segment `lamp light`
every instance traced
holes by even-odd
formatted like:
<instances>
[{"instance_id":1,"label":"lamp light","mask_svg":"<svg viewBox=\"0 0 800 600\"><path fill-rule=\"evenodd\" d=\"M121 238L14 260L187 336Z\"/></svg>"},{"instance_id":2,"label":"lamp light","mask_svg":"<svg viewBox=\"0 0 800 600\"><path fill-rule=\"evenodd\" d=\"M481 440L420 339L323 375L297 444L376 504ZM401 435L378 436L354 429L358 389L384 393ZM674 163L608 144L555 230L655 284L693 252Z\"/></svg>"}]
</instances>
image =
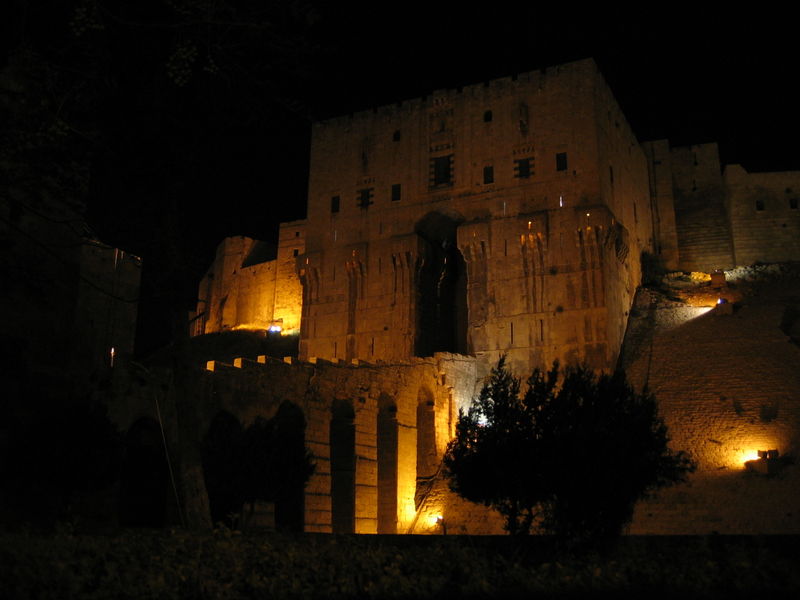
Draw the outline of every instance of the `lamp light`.
<instances>
[{"instance_id":1,"label":"lamp light","mask_svg":"<svg viewBox=\"0 0 800 600\"><path fill-rule=\"evenodd\" d=\"M776 449L771 449L767 450L757 450L758 459L745 461L745 466L747 470L766 475L775 475L784 465L784 461L780 459L780 452Z\"/></svg>"}]
</instances>

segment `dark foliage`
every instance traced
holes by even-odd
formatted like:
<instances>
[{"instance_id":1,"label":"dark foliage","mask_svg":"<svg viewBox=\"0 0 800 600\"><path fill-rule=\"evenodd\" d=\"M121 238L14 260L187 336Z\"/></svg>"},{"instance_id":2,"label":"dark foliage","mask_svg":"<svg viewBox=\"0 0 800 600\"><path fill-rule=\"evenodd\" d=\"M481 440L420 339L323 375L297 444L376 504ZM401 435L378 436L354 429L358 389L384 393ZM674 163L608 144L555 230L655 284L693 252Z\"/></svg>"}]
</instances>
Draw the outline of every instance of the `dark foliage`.
<instances>
[{"instance_id":1,"label":"dark foliage","mask_svg":"<svg viewBox=\"0 0 800 600\"><path fill-rule=\"evenodd\" d=\"M294 599L299 598L431 598L636 598L717 598L723 600L750 598L795 598L800 585L797 536L627 537L607 553L577 554L561 551L549 539L537 536L510 538L491 536L306 536L234 532L218 528L212 532L162 531L123 531L116 535L86 536L63 531L54 536L0 534L0 587L4 598L35 598L40 600L130 598L238 600L244 598Z\"/></svg>"},{"instance_id":2,"label":"dark foliage","mask_svg":"<svg viewBox=\"0 0 800 600\"><path fill-rule=\"evenodd\" d=\"M560 375L557 362L547 374L537 369L529 378L526 392L520 396L520 381L510 373L502 358L467 413L460 414L456 437L449 445L444 459L453 490L466 499L493 507L503 515L509 534L526 534L534 524L544 531L569 540L602 539L617 536L632 517L635 502L659 489L684 480L696 465L686 453L669 450L666 424L658 417L656 400L650 392L635 393L621 372L598 376L584 368L568 368Z\"/></svg>"}]
</instances>

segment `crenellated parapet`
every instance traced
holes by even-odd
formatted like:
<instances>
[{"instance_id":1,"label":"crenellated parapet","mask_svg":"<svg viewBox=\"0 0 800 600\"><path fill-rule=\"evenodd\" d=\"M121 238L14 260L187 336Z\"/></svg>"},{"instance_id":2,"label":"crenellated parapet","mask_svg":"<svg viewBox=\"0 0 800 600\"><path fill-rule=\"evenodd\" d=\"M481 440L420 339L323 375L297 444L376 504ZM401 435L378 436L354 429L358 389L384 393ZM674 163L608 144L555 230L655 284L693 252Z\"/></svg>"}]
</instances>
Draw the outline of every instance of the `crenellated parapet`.
<instances>
[{"instance_id":1,"label":"crenellated parapet","mask_svg":"<svg viewBox=\"0 0 800 600\"><path fill-rule=\"evenodd\" d=\"M467 407L475 392L478 375L475 358L451 354L438 354L431 358L376 364L358 360L346 361L315 358L303 361L259 356L252 359L236 358L229 365L212 361L206 364L202 383L206 404L197 407L205 428L221 410L229 413L243 424L251 423L256 417L272 418L288 403L300 410L305 420L305 443L314 456L316 469L305 491L305 531L338 531L399 533L407 531L413 522L415 532L425 532L429 526L418 519L418 511L444 510L442 506L436 507L414 505L421 471L429 477L430 464L438 465L448 442L454 434L458 409Z\"/></svg>"}]
</instances>

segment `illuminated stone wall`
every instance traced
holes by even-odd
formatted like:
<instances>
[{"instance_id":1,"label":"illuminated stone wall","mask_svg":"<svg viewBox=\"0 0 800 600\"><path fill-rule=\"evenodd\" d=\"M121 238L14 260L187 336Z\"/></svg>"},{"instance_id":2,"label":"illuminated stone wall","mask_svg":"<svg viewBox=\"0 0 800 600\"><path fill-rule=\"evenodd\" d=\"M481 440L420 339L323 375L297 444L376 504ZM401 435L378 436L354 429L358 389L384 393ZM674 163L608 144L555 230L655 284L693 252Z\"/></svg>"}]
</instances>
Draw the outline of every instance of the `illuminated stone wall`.
<instances>
[{"instance_id":1,"label":"illuminated stone wall","mask_svg":"<svg viewBox=\"0 0 800 600\"><path fill-rule=\"evenodd\" d=\"M727 165L722 174L717 143L710 143L671 148L666 139L642 144L648 159L650 190L655 210L654 227L657 254L667 269L674 270L710 272L716 269L729 269L735 266L800 260L800 172L749 173L739 165Z\"/></svg>"},{"instance_id":2,"label":"illuminated stone wall","mask_svg":"<svg viewBox=\"0 0 800 600\"><path fill-rule=\"evenodd\" d=\"M639 306L638 318L628 322L633 296L642 276L640 253L647 252L668 269L709 271L753 262L800 259L800 212L791 204L800 189L800 173L750 174L734 165L722 177L716 143L673 148L664 140L639 144L593 62L580 62L450 90L313 125L307 222L282 224L276 259L266 260L258 243L243 237L224 241L200 289L204 333L247 326L263 329L280 320L285 331L297 330L302 312L300 363L241 361L241 368L219 366L204 379L208 395L205 428L216 410L228 410L243 423L274 413L282 401L299 405L308 423L307 440L318 466L306 492L306 531L500 534L503 525L497 514L453 496L440 473L441 456L453 433L457 408L466 408L483 376L503 353L519 376L557 360L608 369L614 366L628 325L624 365L637 386L647 380L659 399L676 447L696 453L701 466L690 482L638 507L631 533L800 533L799 479L792 468L768 478L743 470L744 453L771 448L797 455L800 414L790 391L798 389L798 350L779 329L789 297L762 306L751 302L730 316L695 308Z\"/></svg>"},{"instance_id":3,"label":"illuminated stone wall","mask_svg":"<svg viewBox=\"0 0 800 600\"><path fill-rule=\"evenodd\" d=\"M670 152L670 166L672 171L675 219L679 249L679 269L686 271L696 271L709 272L715 269L728 269L734 266L734 261L730 226L725 204L725 191L722 178L717 143L709 143L673 148Z\"/></svg>"},{"instance_id":4,"label":"illuminated stone wall","mask_svg":"<svg viewBox=\"0 0 800 600\"><path fill-rule=\"evenodd\" d=\"M608 368L614 363L624 331L625 316L640 278L639 254L652 246L652 222L645 156L593 61L583 61L453 90L436 91L429 96L314 124L312 134L306 254L299 265L304 294L300 357L397 360L443 351L477 355L488 365L507 352L510 364L521 373L556 358ZM436 278L454 290L451 301L434 300Z\"/></svg>"},{"instance_id":5,"label":"illuminated stone wall","mask_svg":"<svg viewBox=\"0 0 800 600\"><path fill-rule=\"evenodd\" d=\"M727 202L733 236L735 261L737 265L750 265L758 262L769 263L800 260L800 172L749 173L739 165L729 165L725 167L724 178L727 194Z\"/></svg>"},{"instance_id":6,"label":"illuminated stone wall","mask_svg":"<svg viewBox=\"0 0 800 600\"><path fill-rule=\"evenodd\" d=\"M674 195L674 188L670 149L668 140L659 140L641 143L647 158L650 192L652 200L654 229L653 233L655 242L654 256L667 271L676 271L679 267L679 253L675 214Z\"/></svg>"},{"instance_id":7,"label":"illuminated stone wall","mask_svg":"<svg viewBox=\"0 0 800 600\"><path fill-rule=\"evenodd\" d=\"M800 289L797 279L785 278L759 287L758 292L745 298L741 307L732 314L720 314L719 309L651 305L646 292L638 296L638 321L649 320L643 336L630 336L625 348L628 378L639 387L646 383L659 401L660 410L669 428L672 448L691 451L700 464L688 483L664 490L653 499L638 505L630 534L708 534L713 532L735 534L800 534L800 470L792 464L770 476L746 470L744 461L756 457L756 450L776 449L783 455L794 459L800 450L800 403L796 394L800 386L800 350L781 329L787 325L787 315L797 315L797 299ZM637 330L637 323L631 323L630 332Z\"/></svg>"},{"instance_id":8,"label":"illuminated stone wall","mask_svg":"<svg viewBox=\"0 0 800 600\"><path fill-rule=\"evenodd\" d=\"M304 252L305 236L304 220L281 224L277 251L271 248L265 243L242 236L227 238L218 246L214 262L199 285L199 300L196 315L200 322L195 329L196 334L217 332L234 329L266 330L273 326L280 326L283 334L298 334L300 327L302 292L295 267L297 256Z\"/></svg>"},{"instance_id":9,"label":"illuminated stone wall","mask_svg":"<svg viewBox=\"0 0 800 600\"><path fill-rule=\"evenodd\" d=\"M331 424L335 412L343 408L351 415L355 443L352 449L355 467L352 496L345 498L344 509L352 511L352 532L376 534L381 503L388 503L396 514L391 521L392 532L436 532L428 513L441 514L444 504L428 501L418 508L414 501L427 490L427 480L418 482L419 461L417 455L418 407L421 399L430 399L433 412L435 455L436 465L454 432L458 406L466 405L475 392L476 360L460 356L441 354L434 357L402 363L380 365L332 363L320 359L314 363L268 359L255 360L237 359L234 366L216 363L202 376L195 378L194 403L201 439L220 410L229 412L245 426L259 416L271 419L282 403L289 402L301 409L306 420L306 445L313 452L316 469L305 491L305 531L332 532L332 509ZM379 446L385 442L377 437L379 412L382 406L390 409L396 422L396 454L386 462L394 471L393 495L388 497L385 483L379 497L378 460ZM142 415L114 413L117 422L128 423Z\"/></svg>"}]
</instances>

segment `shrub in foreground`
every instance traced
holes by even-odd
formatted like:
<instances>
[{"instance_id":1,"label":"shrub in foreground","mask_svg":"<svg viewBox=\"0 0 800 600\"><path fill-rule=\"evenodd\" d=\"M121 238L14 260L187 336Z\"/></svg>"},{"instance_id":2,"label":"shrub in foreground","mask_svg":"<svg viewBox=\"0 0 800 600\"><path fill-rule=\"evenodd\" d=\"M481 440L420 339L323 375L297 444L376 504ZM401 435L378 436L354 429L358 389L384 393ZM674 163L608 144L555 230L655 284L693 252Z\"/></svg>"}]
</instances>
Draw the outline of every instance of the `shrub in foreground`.
<instances>
[{"instance_id":1,"label":"shrub in foreground","mask_svg":"<svg viewBox=\"0 0 800 600\"><path fill-rule=\"evenodd\" d=\"M635 503L659 489L685 480L696 465L685 452L670 450L666 424L658 417L656 398L646 390L639 394L628 384L623 373L597 376L587 368L569 368L561 373L557 362L547 374L536 369L528 380L525 394L520 394L520 380L510 373L502 357L468 411L460 414L455 437L448 446L444 461L452 489L467 500L493 507L504 517L506 530L513 534L526 534L535 525L545 532L570 540L600 539L618 536L632 517Z\"/></svg>"}]
</instances>

